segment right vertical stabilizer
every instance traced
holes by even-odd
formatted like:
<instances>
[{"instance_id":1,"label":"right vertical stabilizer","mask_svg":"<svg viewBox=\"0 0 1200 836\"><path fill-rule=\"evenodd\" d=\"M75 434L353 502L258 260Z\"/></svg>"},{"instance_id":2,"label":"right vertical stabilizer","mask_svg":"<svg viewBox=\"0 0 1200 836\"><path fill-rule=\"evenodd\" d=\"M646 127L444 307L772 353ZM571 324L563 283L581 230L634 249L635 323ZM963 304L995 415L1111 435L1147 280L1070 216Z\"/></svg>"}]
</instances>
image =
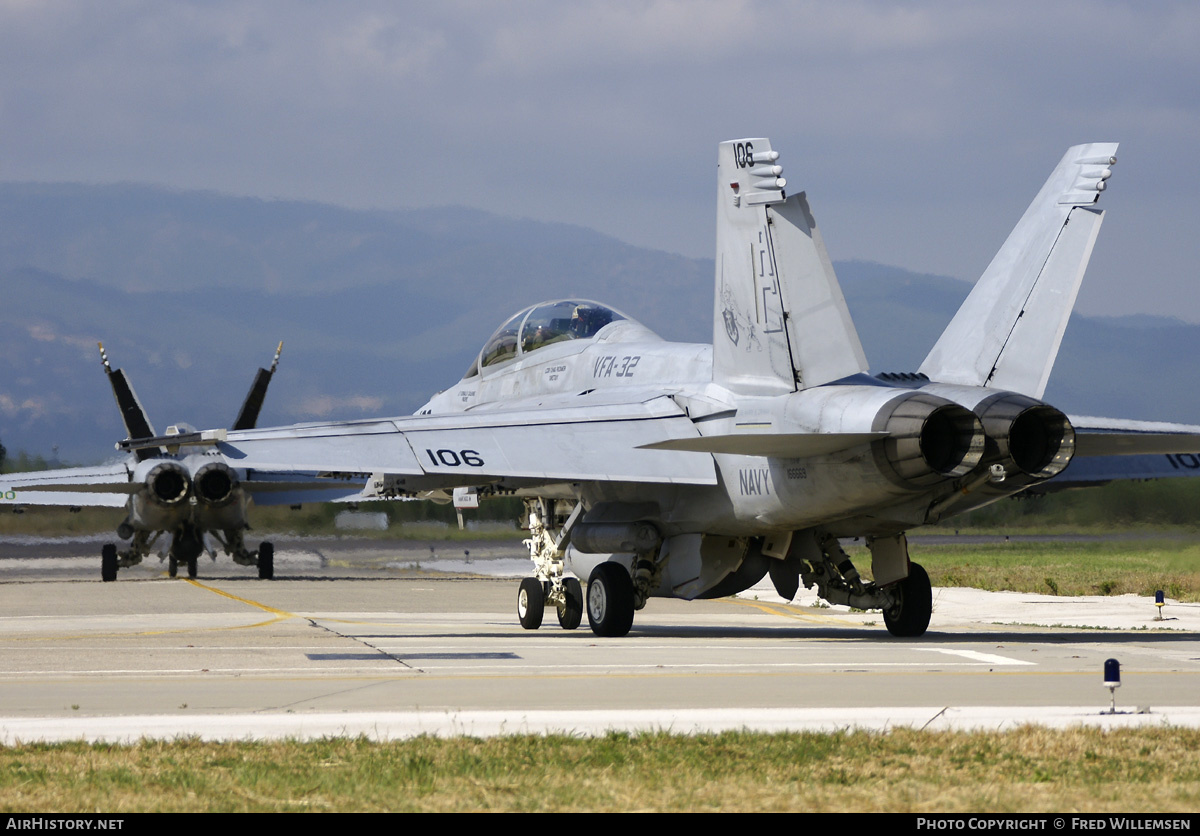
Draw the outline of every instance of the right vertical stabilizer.
<instances>
[{"instance_id":1,"label":"right vertical stabilizer","mask_svg":"<svg viewBox=\"0 0 1200 836\"><path fill-rule=\"evenodd\" d=\"M1044 392L1102 220L1102 212L1093 208L1116 162L1117 143L1092 143L1069 148L920 367L920 371L935 381L1005 389L1040 398Z\"/></svg>"},{"instance_id":2,"label":"right vertical stabilizer","mask_svg":"<svg viewBox=\"0 0 1200 836\"><path fill-rule=\"evenodd\" d=\"M259 368L231 430L246 430L255 429L268 387L278 364L282 349L282 341L280 341L269 369Z\"/></svg>"},{"instance_id":3,"label":"right vertical stabilizer","mask_svg":"<svg viewBox=\"0 0 1200 836\"><path fill-rule=\"evenodd\" d=\"M783 393L831 382L867 370L866 360L828 256L804 194L787 196L778 157L765 138L727 141L719 145L717 215L716 288L714 319L713 380L719 384L742 392Z\"/></svg>"}]
</instances>

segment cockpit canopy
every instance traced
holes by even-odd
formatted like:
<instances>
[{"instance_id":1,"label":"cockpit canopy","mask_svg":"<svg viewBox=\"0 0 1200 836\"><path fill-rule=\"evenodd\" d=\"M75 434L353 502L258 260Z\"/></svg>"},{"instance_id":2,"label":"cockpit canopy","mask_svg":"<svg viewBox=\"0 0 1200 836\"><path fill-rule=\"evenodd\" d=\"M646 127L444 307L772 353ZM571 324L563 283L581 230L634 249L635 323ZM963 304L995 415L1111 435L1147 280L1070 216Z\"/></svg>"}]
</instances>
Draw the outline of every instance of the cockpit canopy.
<instances>
[{"instance_id":1,"label":"cockpit canopy","mask_svg":"<svg viewBox=\"0 0 1200 836\"><path fill-rule=\"evenodd\" d=\"M587 300L558 300L538 304L517 313L497 329L485 344L479 356L465 376L469 378L479 373L480 369L497 365L550 344L570 340L591 338L611 322L629 319L612 308Z\"/></svg>"}]
</instances>

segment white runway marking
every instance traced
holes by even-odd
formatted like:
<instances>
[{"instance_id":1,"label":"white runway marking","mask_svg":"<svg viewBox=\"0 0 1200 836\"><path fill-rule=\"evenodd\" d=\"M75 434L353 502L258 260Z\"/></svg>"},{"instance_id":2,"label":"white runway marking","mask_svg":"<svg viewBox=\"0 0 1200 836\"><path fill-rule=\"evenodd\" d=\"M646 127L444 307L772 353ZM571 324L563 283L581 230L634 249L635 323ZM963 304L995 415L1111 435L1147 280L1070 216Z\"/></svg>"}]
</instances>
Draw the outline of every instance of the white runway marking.
<instances>
[{"instance_id":1,"label":"white runway marking","mask_svg":"<svg viewBox=\"0 0 1200 836\"><path fill-rule=\"evenodd\" d=\"M976 651L959 649L937 648L913 648L923 652L939 653L956 656L960 656L981 663L993 665L1026 665L1033 666L1037 663L991 654L987 654Z\"/></svg>"}]
</instances>

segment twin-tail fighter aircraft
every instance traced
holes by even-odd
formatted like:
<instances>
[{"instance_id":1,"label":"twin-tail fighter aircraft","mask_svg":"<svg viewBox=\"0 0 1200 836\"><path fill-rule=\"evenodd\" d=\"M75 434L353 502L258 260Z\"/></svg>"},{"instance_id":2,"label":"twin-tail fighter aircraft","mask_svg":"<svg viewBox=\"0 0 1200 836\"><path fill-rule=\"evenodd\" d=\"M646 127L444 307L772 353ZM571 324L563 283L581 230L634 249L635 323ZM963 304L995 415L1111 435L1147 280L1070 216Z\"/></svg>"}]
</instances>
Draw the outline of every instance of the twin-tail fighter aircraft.
<instances>
[{"instance_id":1,"label":"twin-tail fighter aircraft","mask_svg":"<svg viewBox=\"0 0 1200 836\"><path fill-rule=\"evenodd\" d=\"M551 605L564 629L577 628L585 611L594 633L624 636L649 597L714 598L745 590L767 575L784 599L793 599L801 582L829 602L882 611L887 628L895 636L920 637L932 618L929 575L909 558L906 531L1049 483L1090 484L1116 479L1192 475L1200 464L1200 426L1071 417L1041 399L1102 220L1095 205L1115 165L1116 143L1070 147L919 369L872 376L805 194L788 194L778 154L764 138L722 142L718 151L716 271L712 345L672 344L613 308L579 298L541 303L514 314L488 339L463 380L432 398L412 417L223 430L121 442L128 451L156 450L129 477L134 495L157 501L148 469L170 467L169 449L192 450L184 459L211 462L254 482L254 473L317 482L329 476L366 483L358 498L522 496L533 574L519 584L517 611L522 627L536 629ZM871 552L871 581L861 576L838 541L862 536ZM10 478L6 490L50 489L36 479L26 484Z\"/></svg>"},{"instance_id":2,"label":"twin-tail fighter aircraft","mask_svg":"<svg viewBox=\"0 0 1200 836\"><path fill-rule=\"evenodd\" d=\"M201 433L185 423L169 426L165 435L158 437L124 370L112 368L102 343L99 353L129 438L118 446L128 452L123 460L96 466L0 476L0 502L18 506L64 506L76 510L83 506L126 507L126 516L116 529L119 538L130 541L125 549L109 543L102 547L102 581L115 581L119 568L139 564L164 539L162 555L173 578L182 564L194 579L199 557L207 551L215 558L214 540L237 564L257 567L260 579L273 578L273 544L266 540L253 550L244 543L252 494L259 504L291 504L316 498L331 501L357 495L362 483L350 490L323 479L290 473L276 474L234 467L206 442L223 435L224 430ZM269 369L259 368L232 427L235 431L254 429L282 350L280 342Z\"/></svg>"}]
</instances>

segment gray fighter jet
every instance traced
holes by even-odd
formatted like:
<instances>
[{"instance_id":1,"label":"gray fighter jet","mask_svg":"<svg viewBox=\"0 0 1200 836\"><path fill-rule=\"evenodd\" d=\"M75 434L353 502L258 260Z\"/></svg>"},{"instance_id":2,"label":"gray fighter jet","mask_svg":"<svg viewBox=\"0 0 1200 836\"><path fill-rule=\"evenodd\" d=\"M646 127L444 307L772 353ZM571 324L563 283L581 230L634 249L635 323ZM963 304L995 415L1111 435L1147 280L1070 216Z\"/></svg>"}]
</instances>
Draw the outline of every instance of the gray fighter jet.
<instances>
[{"instance_id":1,"label":"gray fighter jet","mask_svg":"<svg viewBox=\"0 0 1200 836\"><path fill-rule=\"evenodd\" d=\"M802 583L830 602L881 611L894 636L920 636L931 621L932 597L928 575L909 559L905 531L1057 480L1084 485L1108 480L1191 475L1200 465L1200 426L1071 417L1041 399L1103 217L1095 205L1115 165L1116 144L1098 142L1069 149L918 371L871 374L805 194L788 194L777 153L765 138L725 141L718 150L716 267L712 345L668 343L620 311L580 298L532 305L510 318L487 340L465 377L409 417L196 433L178 442L233 467L275 473L360 475L364 498L522 496L533 573L518 588L517 614L524 628L539 628L546 607L555 606L561 626L573 630L586 614L594 633L623 636L649 597L712 598L742 591L768 575L781 596L792 599ZM863 537L871 553L871 581L861 576L839 543L847 537Z\"/></svg>"},{"instance_id":2,"label":"gray fighter jet","mask_svg":"<svg viewBox=\"0 0 1200 836\"><path fill-rule=\"evenodd\" d=\"M120 460L102 466L0 475L0 503L18 506L125 507L126 515L115 531L128 545L105 544L101 554L102 581L115 581L120 568L140 564L162 541L161 556L167 561L169 576L175 577L181 565L193 579L197 574L198 558L207 551L216 558L214 542L238 564L256 567L260 578L273 578L273 544L266 540L251 550L244 539L252 495L261 505L320 500L335 501L346 495L357 495L362 483L348 490L312 475L266 473L238 466L211 448L208 442L223 437L225 429L201 433L185 423L169 426L165 435L158 437L124 370L112 368L102 344L100 356L129 438L119 446L129 452ZM282 350L280 342L269 369L259 369L232 427L233 431L254 429Z\"/></svg>"}]
</instances>

